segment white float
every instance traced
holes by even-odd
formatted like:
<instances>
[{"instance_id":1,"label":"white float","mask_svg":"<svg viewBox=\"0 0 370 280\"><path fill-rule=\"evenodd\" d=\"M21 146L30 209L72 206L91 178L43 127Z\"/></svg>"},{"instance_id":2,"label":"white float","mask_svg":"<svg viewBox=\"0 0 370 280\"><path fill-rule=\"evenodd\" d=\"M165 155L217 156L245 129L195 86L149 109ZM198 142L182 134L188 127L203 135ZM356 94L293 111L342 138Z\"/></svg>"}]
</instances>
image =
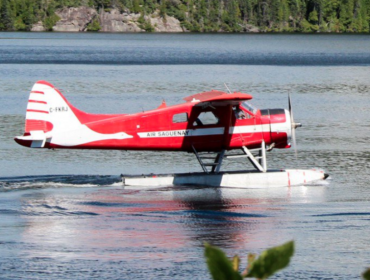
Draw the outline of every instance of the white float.
<instances>
[{"instance_id":1,"label":"white float","mask_svg":"<svg viewBox=\"0 0 370 280\"><path fill-rule=\"evenodd\" d=\"M207 186L233 188L264 188L285 187L312 184L318 181L326 179L328 176L324 171L312 169L313 170L307 170L287 169L285 170L276 170L264 172L248 171L221 172L217 173L191 173L169 174L161 174L157 175L153 174L137 176L122 175L122 181L124 185L133 186L160 186L183 185L190 185Z\"/></svg>"}]
</instances>

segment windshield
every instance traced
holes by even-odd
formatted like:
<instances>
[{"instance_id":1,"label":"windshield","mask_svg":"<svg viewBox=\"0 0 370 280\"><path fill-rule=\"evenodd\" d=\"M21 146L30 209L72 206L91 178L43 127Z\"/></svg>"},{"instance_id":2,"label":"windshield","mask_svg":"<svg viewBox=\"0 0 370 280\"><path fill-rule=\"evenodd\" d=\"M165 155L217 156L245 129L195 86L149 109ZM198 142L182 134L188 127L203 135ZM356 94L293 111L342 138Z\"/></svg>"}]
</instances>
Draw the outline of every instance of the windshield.
<instances>
[{"instance_id":1,"label":"windshield","mask_svg":"<svg viewBox=\"0 0 370 280\"><path fill-rule=\"evenodd\" d=\"M256 114L256 113L258 109L251 104L246 101L245 101L243 102L242 103L242 107L246 109L251 112L251 113Z\"/></svg>"}]
</instances>

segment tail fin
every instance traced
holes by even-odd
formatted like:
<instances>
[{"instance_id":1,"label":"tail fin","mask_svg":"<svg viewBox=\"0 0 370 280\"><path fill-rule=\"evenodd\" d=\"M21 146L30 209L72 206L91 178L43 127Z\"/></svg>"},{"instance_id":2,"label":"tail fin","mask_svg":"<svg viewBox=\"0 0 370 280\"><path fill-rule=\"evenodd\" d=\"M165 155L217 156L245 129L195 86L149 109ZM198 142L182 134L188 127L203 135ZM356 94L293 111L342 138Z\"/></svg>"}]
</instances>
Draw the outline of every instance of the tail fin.
<instances>
[{"instance_id":1,"label":"tail fin","mask_svg":"<svg viewBox=\"0 0 370 280\"><path fill-rule=\"evenodd\" d=\"M48 82L42 81L36 82L31 91L28 102L26 117L25 133L29 133L33 131L42 131L45 133L56 129L59 131L66 129L70 130L82 124L81 123L73 111L74 108L56 88Z\"/></svg>"},{"instance_id":2,"label":"tail fin","mask_svg":"<svg viewBox=\"0 0 370 280\"><path fill-rule=\"evenodd\" d=\"M90 123L104 120L117 116L111 115L89 114L81 111L71 105L59 91L54 86L47 82L43 81L37 81L33 87L30 94L27 107L25 127L25 132L23 136L15 137L15 141L21 145L34 148L50 147L51 144L60 147L62 146L67 147L76 146L100 140L133 138L134 137L123 132L107 134L103 132L105 127L102 126L101 132L94 131L87 126Z\"/></svg>"},{"instance_id":3,"label":"tail fin","mask_svg":"<svg viewBox=\"0 0 370 280\"><path fill-rule=\"evenodd\" d=\"M34 85L29 96L26 115L25 128L25 132L23 136L14 138L16 142L22 145L30 147L44 147L48 137L48 132L55 131L61 132L65 130L72 130L82 125L75 113L80 114L86 114L73 107L55 87L46 81L37 81Z\"/></svg>"}]
</instances>

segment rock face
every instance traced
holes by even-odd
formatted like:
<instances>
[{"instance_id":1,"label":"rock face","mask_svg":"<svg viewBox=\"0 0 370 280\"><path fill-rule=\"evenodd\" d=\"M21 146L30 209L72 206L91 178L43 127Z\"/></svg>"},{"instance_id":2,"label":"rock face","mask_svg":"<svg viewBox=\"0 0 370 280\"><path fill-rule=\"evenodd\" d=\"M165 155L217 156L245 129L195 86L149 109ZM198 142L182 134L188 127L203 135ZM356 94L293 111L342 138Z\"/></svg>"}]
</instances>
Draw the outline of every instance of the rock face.
<instances>
[{"instance_id":1,"label":"rock face","mask_svg":"<svg viewBox=\"0 0 370 280\"><path fill-rule=\"evenodd\" d=\"M151 24L154 28L155 32L184 32L184 31L181 26L179 20L175 18L170 16L166 16L166 18L159 17L158 15L154 14L152 18L151 16L145 18L147 20L149 19Z\"/></svg>"},{"instance_id":2,"label":"rock face","mask_svg":"<svg viewBox=\"0 0 370 280\"><path fill-rule=\"evenodd\" d=\"M137 22L141 14L129 14L125 13L121 14L118 10L114 9L109 12L104 12L104 11L99 14L99 20L101 28L100 32L140 32L144 31L139 26Z\"/></svg>"},{"instance_id":3,"label":"rock face","mask_svg":"<svg viewBox=\"0 0 370 280\"><path fill-rule=\"evenodd\" d=\"M34 24L33 25L31 29L31 31L36 32L41 32L45 31L45 29L42 22L40 21Z\"/></svg>"},{"instance_id":4,"label":"rock face","mask_svg":"<svg viewBox=\"0 0 370 280\"><path fill-rule=\"evenodd\" d=\"M165 19L161 17L150 18L150 21L156 32L183 32L183 29L181 28L180 21L177 19L173 17L167 16Z\"/></svg>"},{"instance_id":5,"label":"rock face","mask_svg":"<svg viewBox=\"0 0 370 280\"><path fill-rule=\"evenodd\" d=\"M252 33L259 33L260 31L260 29L259 28L255 26L250 24L246 24L244 30L245 32Z\"/></svg>"},{"instance_id":6,"label":"rock face","mask_svg":"<svg viewBox=\"0 0 370 280\"><path fill-rule=\"evenodd\" d=\"M58 32L82 32L87 31L87 27L94 19L98 20L101 28L99 32L146 32L141 27L139 22L140 14L128 13L127 12L121 13L116 9L112 9L109 13L103 10L98 13L95 9L87 7L80 7L76 8L65 8L57 10L56 13L61 19L53 27L53 31ZM157 11L151 15L144 16L145 22L150 22L154 29L154 32L183 32L186 31L182 28L179 20L170 16L163 18L159 16L159 11ZM31 31L46 31L41 21L32 26Z\"/></svg>"},{"instance_id":7,"label":"rock face","mask_svg":"<svg viewBox=\"0 0 370 280\"><path fill-rule=\"evenodd\" d=\"M54 28L53 26L53 31L66 32L77 32L86 31L88 25L93 19L97 14L96 10L92 8L86 7L80 7L76 8L65 8L56 11L56 14L62 19L55 24Z\"/></svg>"},{"instance_id":8,"label":"rock face","mask_svg":"<svg viewBox=\"0 0 370 280\"><path fill-rule=\"evenodd\" d=\"M122 13L117 9L113 9L108 12L102 10L98 13L95 9L83 6L75 8L65 8L57 10L56 14L61 18L52 29L57 32L82 32L87 31L88 25L97 19L101 27L99 32L145 32L143 25L143 21L140 21L141 14L128 13L128 10ZM159 11L157 10L152 14L144 16L145 24L150 23L154 29L154 32L188 32L185 28L181 27L180 21L174 17L168 16L164 18L159 16ZM242 27L242 32L251 33L258 33L262 31L259 28L253 25L247 23ZM46 31L41 21L40 21L32 25L31 31L41 32L42 31Z\"/></svg>"}]
</instances>

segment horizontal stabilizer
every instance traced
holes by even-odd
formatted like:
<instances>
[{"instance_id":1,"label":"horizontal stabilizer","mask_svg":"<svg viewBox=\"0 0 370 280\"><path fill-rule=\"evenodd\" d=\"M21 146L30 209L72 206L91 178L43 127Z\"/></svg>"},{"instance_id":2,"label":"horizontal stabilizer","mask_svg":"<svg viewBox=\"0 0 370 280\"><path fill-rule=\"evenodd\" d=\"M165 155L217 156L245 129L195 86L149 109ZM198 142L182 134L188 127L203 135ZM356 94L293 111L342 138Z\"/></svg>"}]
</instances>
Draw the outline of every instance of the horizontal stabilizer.
<instances>
[{"instance_id":1,"label":"horizontal stabilizer","mask_svg":"<svg viewBox=\"0 0 370 280\"><path fill-rule=\"evenodd\" d=\"M27 144L26 143L30 146L28 147L37 148L42 148L44 147L47 140L51 139L51 137L47 137L45 133L46 132L39 130L41 131L30 131L30 135L23 136L19 136L14 139L19 143L19 142L23 142L23 144Z\"/></svg>"}]
</instances>

